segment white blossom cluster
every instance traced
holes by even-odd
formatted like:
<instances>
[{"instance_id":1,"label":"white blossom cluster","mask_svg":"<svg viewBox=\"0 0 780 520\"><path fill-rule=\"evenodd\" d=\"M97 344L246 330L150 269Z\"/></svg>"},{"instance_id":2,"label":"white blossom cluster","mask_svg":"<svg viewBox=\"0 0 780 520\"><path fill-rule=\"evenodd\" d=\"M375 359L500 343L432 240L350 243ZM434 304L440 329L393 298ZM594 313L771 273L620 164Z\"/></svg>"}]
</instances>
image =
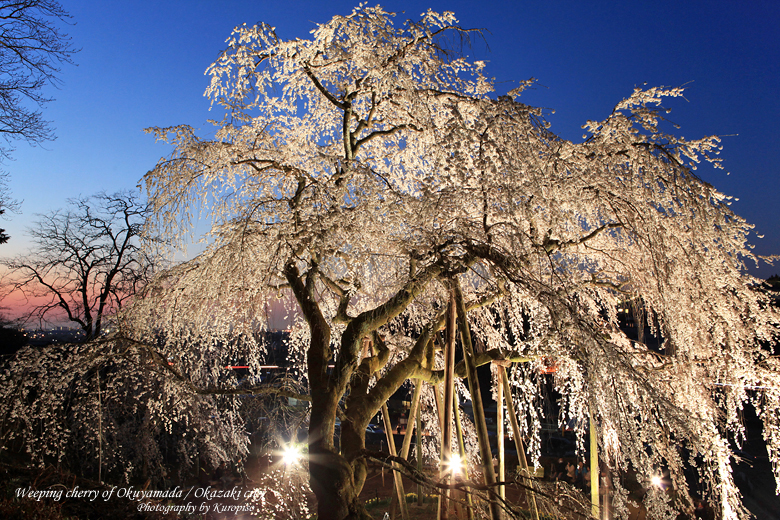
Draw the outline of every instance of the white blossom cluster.
<instances>
[{"instance_id":1,"label":"white blossom cluster","mask_svg":"<svg viewBox=\"0 0 780 520\"><path fill-rule=\"evenodd\" d=\"M182 377L181 392L222 384L217 366L228 356L243 356L249 365L259 365L267 353L257 333L268 328L266 304L280 295L293 295L291 359L311 393L310 450L328 461L311 465L312 489L321 501L320 518L343 517L355 509L365 468L360 459L365 427L380 407L408 378L438 383L443 375L433 363L444 312L455 286L461 292L473 336L485 350L477 355L518 361L510 376L524 441L538 460L541 415L537 369L545 363L556 366L555 387L563 397L560 420L580 425L579 450L590 419L598 430L599 451L616 476L633 470L642 484L660 469L669 473L676 495L648 492L644 501L651 518L665 518L692 507L684 472L692 466L709 485L708 495L724 519L746 517L730 472L731 441L743 438L737 413L748 400L758 407L776 476L780 481L780 371L770 346L777 338L778 316L775 304L744 271L745 263L756 261L747 242L751 227L729 209L729 199L693 173L701 164L720 166L716 136L689 141L663 131L664 98L681 96L681 89L638 89L601 121L587 122L583 143L568 142L551 133L539 110L519 102L522 87L497 98L480 62L471 62L461 54L461 44L478 33L459 28L453 14L424 13L419 21L396 25L384 9L363 6L316 27L309 38L281 39L270 25L238 26L220 57L206 72L212 80L206 92L219 114L213 137L205 138L186 126L150 130L173 150L144 177L154 217L149 230L172 240L186 240L196 219L210 220L206 252L159 275L123 316L123 334L138 344L150 344ZM645 342L630 338L621 328L618 308L641 308L648 333ZM428 432L438 431L432 396L424 393L423 421ZM341 454L331 443L337 412L343 415ZM616 511L627 515L627 494L615 493ZM428 458L436 460L436 447L426 446Z\"/></svg>"},{"instance_id":2,"label":"white blossom cluster","mask_svg":"<svg viewBox=\"0 0 780 520\"><path fill-rule=\"evenodd\" d=\"M248 442L238 404L234 399L199 396L182 390L181 385L153 368L148 356L113 342L42 347L24 347L0 376L0 411L2 418L2 449L25 450L35 465L56 464L78 470L80 475L112 482L149 479L159 485L172 478L182 478L193 473L199 457L203 465L214 468L221 462L240 460L247 452Z\"/></svg>"},{"instance_id":3,"label":"white blossom cluster","mask_svg":"<svg viewBox=\"0 0 780 520\"><path fill-rule=\"evenodd\" d=\"M563 397L563 420L584 426L592 416L599 428L604 458L617 473L633 465L644 479L661 466L669 471L677 489L686 490L683 469L695 461L726 518L745 514L730 475L728 431L737 427L738 409L756 393L773 404L761 408L774 465L778 467L776 401L777 371L769 354L758 343L774 341L777 314L741 269L753 258L746 240L751 227L728 209L728 199L692 172L703 162L719 166L717 137L687 140L662 132L663 98L681 96L682 89L638 89L602 121L588 121L583 143L566 142L549 132L538 111L515 100L522 89L495 100L481 65L459 57L452 38L471 34L457 29L450 14L425 13L420 21L396 28L382 9L362 7L318 27L309 39L281 40L270 26L238 27L221 58L208 70L212 81L206 93L230 118L217 123L216 138L204 141L186 126L154 131L175 148L146 178L160 230L178 238L189 230L190 214L210 216L214 221L207 253L180 268L181 278L160 285L155 326L182 334L184 328L216 336L263 325L255 309L290 279L292 264L329 326L329 359L343 357L349 321L381 308L425 274L427 282L379 331L391 352L377 382L412 355L416 339L446 305L446 278L457 276L473 309L468 318L474 334L488 351L499 350L506 356L556 360L556 387ZM518 368L511 373L521 428L538 458L540 414L532 369ZM631 340L620 330L616 308L640 302L657 347ZM311 360L312 337L294 343ZM663 497L654 497L647 505L661 516ZM434 432L438 424L424 411L427 426ZM677 507L688 507L687 495L680 492ZM311 330L311 315L295 323Z\"/></svg>"}]
</instances>

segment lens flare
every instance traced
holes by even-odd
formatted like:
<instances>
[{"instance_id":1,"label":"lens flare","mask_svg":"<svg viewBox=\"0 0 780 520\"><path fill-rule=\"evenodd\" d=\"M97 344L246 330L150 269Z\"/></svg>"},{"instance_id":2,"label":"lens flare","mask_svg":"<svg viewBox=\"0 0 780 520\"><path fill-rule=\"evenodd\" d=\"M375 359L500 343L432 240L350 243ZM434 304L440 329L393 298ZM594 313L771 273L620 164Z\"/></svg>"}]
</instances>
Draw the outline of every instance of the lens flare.
<instances>
[{"instance_id":1,"label":"lens flare","mask_svg":"<svg viewBox=\"0 0 780 520\"><path fill-rule=\"evenodd\" d=\"M298 463L301 457L301 451L299 447L293 444L291 444L286 446L282 454L282 461L286 466L290 466Z\"/></svg>"},{"instance_id":2,"label":"lens flare","mask_svg":"<svg viewBox=\"0 0 780 520\"><path fill-rule=\"evenodd\" d=\"M458 454L453 454L450 458L448 465L453 475L458 475L462 473L463 467L463 462L461 458Z\"/></svg>"}]
</instances>

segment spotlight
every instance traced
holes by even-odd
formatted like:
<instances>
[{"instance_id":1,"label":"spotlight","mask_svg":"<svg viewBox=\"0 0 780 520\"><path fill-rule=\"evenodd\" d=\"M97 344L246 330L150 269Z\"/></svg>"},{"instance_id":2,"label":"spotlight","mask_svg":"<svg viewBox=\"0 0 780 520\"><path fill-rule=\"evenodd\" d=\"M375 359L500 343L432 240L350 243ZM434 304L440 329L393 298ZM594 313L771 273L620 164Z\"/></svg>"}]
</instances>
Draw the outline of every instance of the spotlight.
<instances>
[{"instance_id":1,"label":"spotlight","mask_svg":"<svg viewBox=\"0 0 780 520\"><path fill-rule=\"evenodd\" d=\"M286 466L290 466L295 464L300 461L301 455L301 451L299 447L293 444L288 444L285 448L282 454L282 461Z\"/></svg>"},{"instance_id":2,"label":"spotlight","mask_svg":"<svg viewBox=\"0 0 780 520\"><path fill-rule=\"evenodd\" d=\"M458 475L462 473L463 467L463 462L458 454L453 454L450 458L448 465L453 475Z\"/></svg>"}]
</instances>

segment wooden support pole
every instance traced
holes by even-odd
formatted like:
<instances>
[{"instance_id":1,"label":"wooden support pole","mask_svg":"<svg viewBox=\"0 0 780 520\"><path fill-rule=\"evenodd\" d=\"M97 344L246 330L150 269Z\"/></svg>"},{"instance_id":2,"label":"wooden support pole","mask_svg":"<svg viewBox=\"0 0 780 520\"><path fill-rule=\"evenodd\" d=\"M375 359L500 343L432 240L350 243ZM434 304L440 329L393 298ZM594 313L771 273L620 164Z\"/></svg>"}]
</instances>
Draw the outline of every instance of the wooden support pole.
<instances>
[{"instance_id":1,"label":"wooden support pole","mask_svg":"<svg viewBox=\"0 0 780 520\"><path fill-rule=\"evenodd\" d=\"M590 450L591 500L592 506L591 515L595 518L599 518L600 513L599 500L599 487L600 473L598 461L598 443L596 425L593 413L593 409L591 406L590 411Z\"/></svg>"},{"instance_id":2,"label":"wooden support pole","mask_svg":"<svg viewBox=\"0 0 780 520\"><path fill-rule=\"evenodd\" d=\"M491 490L495 490L496 479L492 463L492 457L480 387L478 379L475 358L464 300L457 279L453 279L452 283L455 295L457 310L458 320L468 377L469 390L471 394L476 427L486 484ZM502 510L497 500L490 500L490 512L492 520L501 520Z\"/></svg>"},{"instance_id":3,"label":"wooden support pole","mask_svg":"<svg viewBox=\"0 0 780 520\"><path fill-rule=\"evenodd\" d=\"M452 483L451 452L453 405L454 384L455 346L457 328L456 319L455 298L453 289L450 288L449 302L446 317L446 335L444 349L444 406L440 464L440 476L443 483L448 484ZM439 520L447 520L449 516L449 490L444 489L441 494L441 498L439 502L440 509Z\"/></svg>"},{"instance_id":4,"label":"wooden support pole","mask_svg":"<svg viewBox=\"0 0 780 520\"><path fill-rule=\"evenodd\" d=\"M423 467L422 432L422 428L421 413L418 413L416 417L416 448L417 468L419 473L422 474ZM417 487L417 505L422 506L424 502L423 494L424 492L422 485L418 482ZM419 385L422 385L421 380Z\"/></svg>"},{"instance_id":5,"label":"wooden support pole","mask_svg":"<svg viewBox=\"0 0 780 520\"><path fill-rule=\"evenodd\" d=\"M506 458L504 442L505 433L504 428L504 389L500 371L503 371L503 367L495 365L494 369L496 389L496 402L497 412L496 416L497 430L497 446L498 468L498 482L505 482L506 478ZM502 499L506 499L506 489L503 484L499 486L499 494Z\"/></svg>"},{"instance_id":6,"label":"wooden support pole","mask_svg":"<svg viewBox=\"0 0 780 520\"><path fill-rule=\"evenodd\" d=\"M459 401L457 392L454 393L453 407L455 418L456 432L458 440L459 453L462 464L463 479L467 480L469 479L468 470L468 460L466 452L459 407ZM472 494L468 493L466 496L467 506L467 520L473 520L474 516Z\"/></svg>"},{"instance_id":7,"label":"wooden support pole","mask_svg":"<svg viewBox=\"0 0 780 520\"><path fill-rule=\"evenodd\" d=\"M419 412L420 401L422 382L420 379L415 379L415 387L412 398L407 424L407 428L404 437L400 456L404 459L408 459L411 443L412 435L415 429L415 426Z\"/></svg>"},{"instance_id":8,"label":"wooden support pole","mask_svg":"<svg viewBox=\"0 0 780 520\"><path fill-rule=\"evenodd\" d=\"M415 423L419 413L419 407L422 381L416 378L415 383L415 390L414 390L410 407L406 430L404 434L400 456L403 459L408 460L412 436L415 429ZM391 517L395 516L397 502L392 500L391 509ZM418 488L420 487L418 483Z\"/></svg>"},{"instance_id":9,"label":"wooden support pole","mask_svg":"<svg viewBox=\"0 0 780 520\"><path fill-rule=\"evenodd\" d=\"M415 428L415 424L419 416L419 409L422 381L416 378L415 383L415 389L413 393L408 419L401 450L400 457L408 461L412 435ZM420 437L419 430L418 432L418 443ZM417 468L421 471L420 463ZM420 486L418 483L418 497ZM418 458L420 453L418 449Z\"/></svg>"},{"instance_id":10,"label":"wooden support pole","mask_svg":"<svg viewBox=\"0 0 780 520\"><path fill-rule=\"evenodd\" d=\"M441 396L441 388L442 383L433 386L435 405L436 403L437 415L439 421L440 432L443 432L444 428L444 408Z\"/></svg>"},{"instance_id":11,"label":"wooden support pole","mask_svg":"<svg viewBox=\"0 0 780 520\"><path fill-rule=\"evenodd\" d=\"M438 420L439 420L440 432L442 432L442 437L443 439L444 423L444 407L441 396L440 388L443 383L434 385L433 388ZM441 520L440 515L441 515L442 493L438 493L437 512L437 520ZM440 445L440 461L442 457L441 448Z\"/></svg>"},{"instance_id":12,"label":"wooden support pole","mask_svg":"<svg viewBox=\"0 0 780 520\"><path fill-rule=\"evenodd\" d=\"M433 386L435 401L437 412L437 416L439 420L440 432L440 467L439 476L441 476L441 470L443 458L443 443L444 419L443 421L444 413L444 406L441 397L440 387L444 383L440 383ZM444 492L439 491L437 499L437 509L436 520L442 520L442 505L445 501L444 496Z\"/></svg>"},{"instance_id":13,"label":"wooden support pole","mask_svg":"<svg viewBox=\"0 0 780 520\"><path fill-rule=\"evenodd\" d=\"M407 520L409 518L405 499L405 495L403 487L402 477L399 471L399 468L396 463L393 463L393 476L396 493L400 507L402 520ZM391 456L396 456L396 449L393 437L388 409L386 402L382 406L382 412L385 430L388 443L388 449Z\"/></svg>"},{"instance_id":14,"label":"wooden support pole","mask_svg":"<svg viewBox=\"0 0 780 520\"><path fill-rule=\"evenodd\" d=\"M521 436L513 401L511 390L505 368L502 366L497 366L499 371L507 407L507 414L509 417L519 462L524 480L528 488L534 488L533 480L530 477L530 472L527 464L525 451ZM537 504L535 494L531 489L526 489L529 503L531 510L533 520L539 520L539 513Z\"/></svg>"}]
</instances>

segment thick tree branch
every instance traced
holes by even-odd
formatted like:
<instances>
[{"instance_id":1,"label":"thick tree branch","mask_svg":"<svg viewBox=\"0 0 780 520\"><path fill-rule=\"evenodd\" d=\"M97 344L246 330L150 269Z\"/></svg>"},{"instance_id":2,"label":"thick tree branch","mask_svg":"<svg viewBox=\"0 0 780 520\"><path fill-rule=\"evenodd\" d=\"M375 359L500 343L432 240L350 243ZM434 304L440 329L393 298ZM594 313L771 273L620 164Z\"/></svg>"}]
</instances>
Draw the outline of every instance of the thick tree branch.
<instances>
[{"instance_id":1,"label":"thick tree branch","mask_svg":"<svg viewBox=\"0 0 780 520\"><path fill-rule=\"evenodd\" d=\"M312 393L329 393L328 382L327 365L332 355L330 348L330 328L318 305L313 293L313 283L314 275L310 271L308 278L313 282L305 284L301 279L301 275L294 260L289 260L285 266L284 274L294 294L309 327L311 335L311 342L308 354L308 371Z\"/></svg>"},{"instance_id":2,"label":"thick tree branch","mask_svg":"<svg viewBox=\"0 0 780 520\"><path fill-rule=\"evenodd\" d=\"M340 101L334 97L312 72L308 64L304 64L302 68L305 73L310 79L314 85L333 105L342 110L346 110L347 107L346 104Z\"/></svg>"}]
</instances>

